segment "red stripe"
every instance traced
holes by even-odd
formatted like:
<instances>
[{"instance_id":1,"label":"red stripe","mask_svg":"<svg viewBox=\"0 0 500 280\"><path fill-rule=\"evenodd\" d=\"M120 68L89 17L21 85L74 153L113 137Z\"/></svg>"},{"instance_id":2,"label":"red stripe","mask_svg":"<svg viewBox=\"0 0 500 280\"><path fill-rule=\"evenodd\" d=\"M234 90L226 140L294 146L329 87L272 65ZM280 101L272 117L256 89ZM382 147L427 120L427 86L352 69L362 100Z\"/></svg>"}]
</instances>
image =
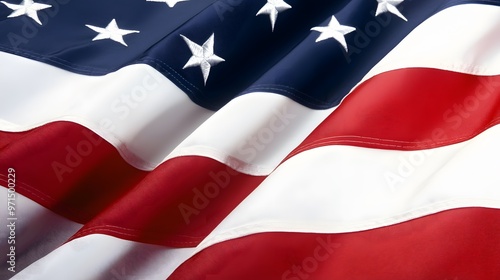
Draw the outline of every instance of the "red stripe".
<instances>
[{"instance_id":1,"label":"red stripe","mask_svg":"<svg viewBox=\"0 0 500 280\"><path fill-rule=\"evenodd\" d=\"M173 246L195 246L237 205L265 178L246 175L227 168L225 164L203 157L184 157L172 159L162 164L152 172L139 171L125 162L114 147L89 130L77 124L66 122L54 122L27 132L17 133L0 132L0 175L12 166L18 170L18 191L22 194L64 217L86 225L76 236L92 233L104 233L130 240ZM500 121L500 94L499 90L500 76L483 77L431 69L403 69L382 74L365 82L343 101L342 105L305 140L292 154L319 146L339 144L407 150L437 147L463 141L471 138ZM200 197L196 190L203 192L206 185L218 186L220 194L208 199L210 203L205 207L200 199L197 208L193 199ZM221 173L233 174L227 187L221 188L210 175ZM6 183L1 175L0 182Z\"/></svg>"},{"instance_id":2,"label":"red stripe","mask_svg":"<svg viewBox=\"0 0 500 280\"><path fill-rule=\"evenodd\" d=\"M480 208L465 208L443 212L392 226L361 232L340 234L270 233L257 234L224 242L211 246L189 259L176 270L168 279L279 279L298 280L303 279L376 280L399 279L426 280L497 280L500 273L500 210Z\"/></svg>"},{"instance_id":3,"label":"red stripe","mask_svg":"<svg viewBox=\"0 0 500 280\"><path fill-rule=\"evenodd\" d=\"M139 182L147 173L136 169L125 162L113 146L88 129L77 124L66 122L54 122L26 132L18 133L0 132L0 174L5 174L6 170L11 167L16 169L17 179L17 191L22 194L58 214L78 223L85 223L102 211ZM0 182L7 183L0 175Z\"/></svg>"},{"instance_id":4,"label":"red stripe","mask_svg":"<svg viewBox=\"0 0 500 280\"><path fill-rule=\"evenodd\" d=\"M118 201L84 226L74 237L97 233L106 234L129 240L175 247L189 247L197 245L246 197L264 180L263 176L252 176L240 173L212 159L194 156L170 159L157 168L134 188Z\"/></svg>"},{"instance_id":5,"label":"red stripe","mask_svg":"<svg viewBox=\"0 0 500 280\"><path fill-rule=\"evenodd\" d=\"M364 82L343 100L341 104L291 155L310 149L328 145L348 145L372 148L402 150L414 150L434 148L462 142L472 138L488 128L500 122L500 76L478 76L435 69L419 68L393 70L374 77Z\"/></svg>"},{"instance_id":6,"label":"red stripe","mask_svg":"<svg viewBox=\"0 0 500 280\"><path fill-rule=\"evenodd\" d=\"M86 225L74 237L98 232L129 240L178 247L195 246L265 178L242 174L217 161L208 158L195 156L174 158L165 162L151 172L139 171L125 162L114 147L89 130L77 124L66 122L55 122L27 132L19 133L1 133L4 144L0 154L0 172L4 173L10 167L15 168L17 176L17 191L56 213L69 219ZM53 166L54 162L60 163L62 170L58 176ZM0 175L0 181L7 185L4 177ZM9 138L12 142L4 141Z\"/></svg>"}]
</instances>

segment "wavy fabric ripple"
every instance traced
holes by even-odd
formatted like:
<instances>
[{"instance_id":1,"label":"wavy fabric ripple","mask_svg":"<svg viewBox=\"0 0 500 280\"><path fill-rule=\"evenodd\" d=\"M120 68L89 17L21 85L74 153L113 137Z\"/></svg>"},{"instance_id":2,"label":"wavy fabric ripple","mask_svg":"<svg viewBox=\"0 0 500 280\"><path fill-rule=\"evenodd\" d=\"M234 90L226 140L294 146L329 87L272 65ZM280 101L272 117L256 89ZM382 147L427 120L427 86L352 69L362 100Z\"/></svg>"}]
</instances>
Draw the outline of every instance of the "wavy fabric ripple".
<instances>
[{"instance_id":1,"label":"wavy fabric ripple","mask_svg":"<svg viewBox=\"0 0 500 280\"><path fill-rule=\"evenodd\" d=\"M498 240L500 199L498 171L500 124L500 1L401 1L398 5L382 1L286 1L286 5L271 1L124 1L111 0L94 9L95 1L63 3L51 0L52 8L37 12L42 24L32 39L11 42L33 18L24 15L6 18L14 4L0 6L0 199L10 202L15 197L16 211L0 212L4 221L17 214L16 230L0 226L0 240L16 239L15 256L3 255L4 264L14 257L16 272L2 270L0 278L29 279L366 279L468 279L493 280L500 273ZM107 32L122 32L121 37L100 35L94 42L96 29L87 26L107 26ZM351 25L350 32L332 29ZM325 40L316 40L320 31L334 32L321 35ZM114 19L108 18L110 9L117 12Z\"/></svg>"}]
</instances>

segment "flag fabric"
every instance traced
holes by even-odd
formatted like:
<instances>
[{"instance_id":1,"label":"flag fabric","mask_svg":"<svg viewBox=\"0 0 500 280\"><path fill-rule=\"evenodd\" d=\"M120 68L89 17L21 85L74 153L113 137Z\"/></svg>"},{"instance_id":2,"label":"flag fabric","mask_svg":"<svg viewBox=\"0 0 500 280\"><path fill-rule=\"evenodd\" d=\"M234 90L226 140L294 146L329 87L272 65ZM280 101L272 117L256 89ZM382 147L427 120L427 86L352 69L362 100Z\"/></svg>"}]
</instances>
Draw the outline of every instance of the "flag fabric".
<instances>
[{"instance_id":1,"label":"flag fabric","mask_svg":"<svg viewBox=\"0 0 500 280\"><path fill-rule=\"evenodd\" d=\"M499 279L500 275L500 15L500 0L429 0L107 0L0 0L0 179L2 202L0 237L3 279L400 279L433 280Z\"/></svg>"}]
</instances>

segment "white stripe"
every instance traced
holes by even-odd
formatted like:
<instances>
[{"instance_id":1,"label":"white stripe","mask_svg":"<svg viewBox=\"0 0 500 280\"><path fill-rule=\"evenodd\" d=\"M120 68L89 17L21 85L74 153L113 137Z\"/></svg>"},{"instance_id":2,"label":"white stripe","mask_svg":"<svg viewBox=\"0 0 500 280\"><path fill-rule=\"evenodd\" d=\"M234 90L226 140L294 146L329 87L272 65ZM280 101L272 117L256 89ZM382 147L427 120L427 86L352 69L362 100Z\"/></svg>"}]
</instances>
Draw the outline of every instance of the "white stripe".
<instances>
[{"instance_id":1,"label":"white stripe","mask_svg":"<svg viewBox=\"0 0 500 280\"><path fill-rule=\"evenodd\" d=\"M337 233L367 230L395 224L442 211L462 207L481 207L500 208L500 178L497 173L500 162L500 124L468 141L449 146L429 150L415 151L405 151L383 150L346 146L326 146L303 152L289 159L281 165L220 224L198 247L198 251L219 242L261 232L296 232Z\"/></svg>"},{"instance_id":2,"label":"white stripe","mask_svg":"<svg viewBox=\"0 0 500 280\"><path fill-rule=\"evenodd\" d=\"M51 122L59 120L71 121L82 125L92 130L116 147L125 160L138 169L151 170L187 136L213 113L193 103L188 96L160 73L148 65L131 65L104 76L95 77L76 74L39 62L0 52L0 77L2 77L2 91L0 91L0 129L6 131L24 131Z\"/></svg>"},{"instance_id":3,"label":"white stripe","mask_svg":"<svg viewBox=\"0 0 500 280\"><path fill-rule=\"evenodd\" d=\"M128 241L105 235L91 234L71 241L53 251L16 275L13 279L45 279L64 280L68 279L77 280L100 279L104 280L111 279L134 279L163 280L167 278L177 266L193 252L195 248L167 248L160 246Z\"/></svg>"},{"instance_id":4,"label":"white stripe","mask_svg":"<svg viewBox=\"0 0 500 280\"><path fill-rule=\"evenodd\" d=\"M0 52L0 73L4 89L0 94L3 101L0 105L0 129L7 131L23 131L55 120L70 120L88 127L115 146L127 162L141 170L151 170L166 159L184 155L196 155L209 157L231 166L241 172L254 175L268 175L288 153L306 137L333 109L321 111L311 110L281 96L270 93L252 93L236 98L210 118L213 113L194 104L185 94L162 75L146 65L132 65L102 77L89 77L68 72L37 62ZM492 35L500 24L500 7L487 5L468 4L451 7L437 14L419 26L366 76L364 80L382 72L407 67L429 67L479 75L489 75L500 74L500 54L494 50L500 49L500 37ZM274 130L268 118L275 119L283 109L295 116L283 130ZM144 99L139 95L140 102L126 100L141 90L146 92ZM29 77L34 80L27 82L18 77ZM106 129L106 123L114 125L112 129ZM469 18L481 18L481 20L463 20ZM181 141L194 131L192 135L182 142Z\"/></svg>"},{"instance_id":5,"label":"white stripe","mask_svg":"<svg viewBox=\"0 0 500 280\"><path fill-rule=\"evenodd\" d=\"M197 251L219 242L253 233L275 231L324 232L346 232L375 228L458 207L476 206L500 208L500 178L495 177L500 156L500 130L498 126L469 141L446 147L416 152L391 151L342 146L328 146L304 152L290 159L281 166L254 192L198 247ZM104 235L89 235L65 244L18 274L18 279L94 279L124 276L152 279L151 271L157 272L158 279L164 279L184 260L195 253L192 249L170 249L123 240ZM98 94L78 97L92 100L86 106L84 100L75 100L60 93L50 92L65 101L54 107L41 101L22 83L11 82L10 89L2 98L0 129L22 131L59 118L53 112L43 112L40 108L56 109L64 113L62 117L88 126L120 149L126 160L128 151L141 160L131 160L146 169L156 165L171 148L160 149L154 145L147 145L135 139L144 131L124 129L123 135L105 130L92 118L94 102L103 102ZM206 154L223 162L234 160L255 164L244 168L249 172L266 173L276 164L277 159L258 154L253 157L239 151L241 141L224 143L223 137L212 137L212 127L221 134L239 133L241 125L231 124L230 114L245 107L226 108L216 115L219 121L209 121L184 142L169 157L193 153ZM462 64L453 64L457 57L449 57L440 63L444 67L455 67L454 71L483 75L498 74L498 55L468 63L470 55L461 57ZM274 105L266 107L267 117L248 124L253 128L238 136L240 140L269 128L269 123L257 124L267 119L273 110L280 109L285 103L279 97ZM131 124L139 128L147 126L151 133L158 128L152 120L166 120L152 114L144 124ZM33 120L27 112L36 108L35 112L50 118ZM80 85L92 91L97 85L115 87L104 82ZM196 110L196 120L203 121L211 112ZM319 111L318 115L307 113L315 122L327 115L327 111ZM387 181L387 176L398 176L402 181L394 185ZM36 82L40 88L44 88L44 82L51 78L45 77ZM23 105L19 96L35 101ZM113 123L119 119L116 112L106 112L113 117ZM233 125L226 129L218 122L227 118L225 125ZM121 95L115 95L104 100L113 102ZM95 89L105 95L116 90L105 90ZM129 113L134 120L139 106ZM497 7L487 7L496 11L496 21L500 18ZM467 17L477 10L467 7ZM468 68L463 66L475 63L483 66ZM256 115L264 102L260 102L255 109ZM255 117L248 108L249 119ZM184 99L181 106L184 110L187 103ZM301 112L301 106L290 105ZM389 71L380 65L380 72ZM72 110L83 113L77 117ZM127 116L123 122L119 127L125 127ZM451 20L445 24L453 25L455 21ZM7 81L20 81L11 77ZM1 52L0 61L5 61ZM452 45L459 47L461 42ZM281 142L276 140L269 145ZM59 87L55 78L54 84Z\"/></svg>"},{"instance_id":6,"label":"white stripe","mask_svg":"<svg viewBox=\"0 0 500 280\"><path fill-rule=\"evenodd\" d=\"M8 279L12 274L5 266L10 254L10 246L15 246L15 260L16 272L21 270L58 247L62 244L82 227L82 225L71 221L61 217L20 194L8 190L0 185L0 199L2 207L0 211L0 220L4 223L0 228L0 238L2 251L0 255L0 261L3 269L0 272L0 279ZM14 207L12 217L7 210L8 202ZM8 263L7 267L11 267ZM14 225L10 227L7 225Z\"/></svg>"},{"instance_id":7,"label":"white stripe","mask_svg":"<svg viewBox=\"0 0 500 280\"><path fill-rule=\"evenodd\" d=\"M268 93L253 93L235 99L206 122L175 150L169 157L194 154L210 157L227 164L242 172L254 175L266 175L276 168L286 155L335 109L311 112L292 101L278 97L270 98ZM500 27L500 7L485 5L471 4L451 7L430 18L415 29L393 50L365 76L364 81L378 74L392 70L410 67L426 67L478 75L496 75L500 74L500 36L492 36ZM272 112L278 112L280 106L296 115L283 133L273 133L276 139L266 146L259 142L252 146L250 141L269 128L262 124L275 117ZM244 116L236 123L231 116ZM481 20L463 20L466 18L481 18ZM265 152L272 149L273 153ZM297 124L298 119L301 123Z\"/></svg>"},{"instance_id":8,"label":"white stripe","mask_svg":"<svg viewBox=\"0 0 500 280\"><path fill-rule=\"evenodd\" d=\"M10 217L7 211L0 211L0 219L8 222L0 228L0 240L7 242L11 233L7 225L10 221L15 222L15 267L16 275L11 279L164 279L193 252L196 248L169 248L119 239L111 236L97 234L89 235L65 243L70 237L80 229L82 225L63 218L17 192L14 200L10 200L15 204L15 216L18 220L6 220ZM15 274L5 269L10 266L7 262L9 245L4 244L5 251L0 256L0 261L5 264L0 272L0 279L8 279ZM8 192L7 188L0 186L0 201L8 202ZM3 204L7 208L7 203Z\"/></svg>"},{"instance_id":9,"label":"white stripe","mask_svg":"<svg viewBox=\"0 0 500 280\"><path fill-rule=\"evenodd\" d=\"M232 101L187 139L185 138L214 113L194 104L185 94L162 75L148 65L134 65L125 67L118 71L102 77L90 77L72 73L38 62L0 52L0 75L3 81L0 97L3 101L0 105L0 129L6 131L24 131L52 121L65 120L80 124L94 131L118 149L123 158L134 167L144 170L151 170L165 160L173 157L185 155L201 155L221 161L242 172L257 175L267 174L323 120L332 110L316 111L303 106L285 97L270 93L257 93L240 97ZM30 77L31 81L25 81L19 77ZM236 120L233 116L246 117Z\"/></svg>"},{"instance_id":10,"label":"white stripe","mask_svg":"<svg viewBox=\"0 0 500 280\"><path fill-rule=\"evenodd\" d=\"M227 164L242 172L254 175L266 175L276 168L288 153L325 118L335 109L311 112L292 101L288 101L279 97L268 97L269 93L254 93L236 98L199 128L168 157L193 154L210 157ZM500 27L500 7L487 5L468 4L450 7L433 16L416 28L393 50L365 76L364 81L378 74L392 70L413 67L426 67L477 75L500 75L500 37L495 35ZM251 146L249 140L267 130L266 121L276 117L272 112L280 111L280 106L296 115L283 133L275 133L276 139L267 145ZM241 120L234 121L232 116L243 116ZM482 20L463 20L479 18ZM272 150L273 154L266 151Z\"/></svg>"},{"instance_id":11,"label":"white stripe","mask_svg":"<svg viewBox=\"0 0 500 280\"><path fill-rule=\"evenodd\" d=\"M253 175L267 175L296 147L334 110L312 110L284 96L265 92L256 92L238 97L218 111L175 149L168 158L185 155L201 155L215 159L241 172Z\"/></svg>"},{"instance_id":12,"label":"white stripe","mask_svg":"<svg viewBox=\"0 0 500 280\"><path fill-rule=\"evenodd\" d=\"M421 67L447 70L462 73L480 75L500 75L500 36L498 35L500 27L500 6L473 4L463 4L448 8L429 18L418 26L404 39L363 78L362 82L378 74L396 69Z\"/></svg>"}]
</instances>

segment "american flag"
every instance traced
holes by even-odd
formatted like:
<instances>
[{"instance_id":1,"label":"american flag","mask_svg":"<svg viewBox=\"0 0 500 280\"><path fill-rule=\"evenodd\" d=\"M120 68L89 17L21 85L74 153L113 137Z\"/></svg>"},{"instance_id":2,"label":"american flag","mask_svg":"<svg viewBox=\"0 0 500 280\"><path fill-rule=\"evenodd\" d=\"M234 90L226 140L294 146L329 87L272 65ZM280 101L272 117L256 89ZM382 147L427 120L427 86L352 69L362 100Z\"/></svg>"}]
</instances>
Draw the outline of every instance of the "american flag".
<instances>
[{"instance_id":1,"label":"american flag","mask_svg":"<svg viewBox=\"0 0 500 280\"><path fill-rule=\"evenodd\" d=\"M237 279L328 280L332 279L499 280L500 271L500 0L135 0L5 0L0 2L0 225L1 279Z\"/></svg>"}]
</instances>

